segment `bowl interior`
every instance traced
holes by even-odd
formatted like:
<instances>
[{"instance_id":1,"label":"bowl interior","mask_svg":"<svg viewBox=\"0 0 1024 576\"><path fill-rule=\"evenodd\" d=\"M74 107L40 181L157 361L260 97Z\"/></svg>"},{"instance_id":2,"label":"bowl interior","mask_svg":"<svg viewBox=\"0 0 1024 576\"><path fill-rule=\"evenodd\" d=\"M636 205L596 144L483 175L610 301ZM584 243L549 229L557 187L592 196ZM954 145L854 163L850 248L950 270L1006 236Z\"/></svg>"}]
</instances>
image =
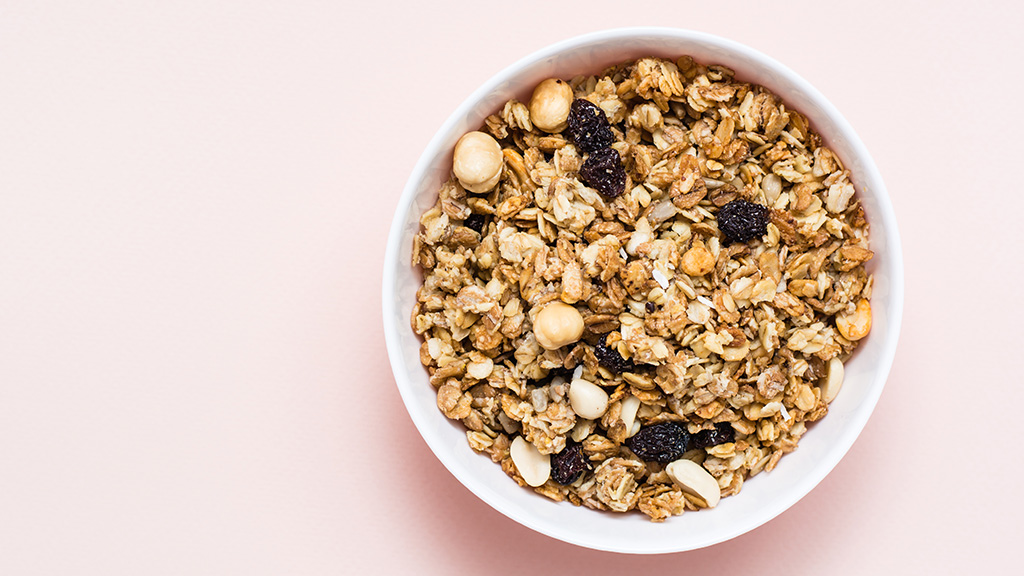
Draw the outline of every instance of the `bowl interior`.
<instances>
[{"instance_id":1,"label":"bowl interior","mask_svg":"<svg viewBox=\"0 0 1024 576\"><path fill-rule=\"evenodd\" d=\"M644 28L606 31L577 38L548 47L508 67L471 95L438 131L414 169L399 204L392 227L385 263L383 291L385 330L390 358L398 386L412 419L437 457L464 485L500 512L531 528L561 540L596 549L634 553L660 553L694 549L727 540L763 524L799 500L829 472L852 445L874 407L888 375L899 332L903 294L902 259L893 212L878 170L851 127L819 92L782 65L752 49L718 37L683 30ZM764 85L810 119L813 126L849 169L871 225L871 246L876 254L869 268L874 275L873 329L846 367L846 380L827 417L816 423L802 439L798 450L784 457L777 468L747 481L740 495L724 499L715 510L674 517L658 525L639 514L623 515L599 512L565 503L555 503L515 484L490 459L469 449L462 424L447 420L436 407L436 394L418 357L421 343L408 324L422 274L410 266L412 239L418 229L418 217L435 203L439 186L449 176L453 144L464 133L478 128L484 119L512 96L526 102L535 84L546 78L598 73L606 66L648 55L674 58L686 54L705 64L722 64L734 69L739 79Z\"/></svg>"}]
</instances>

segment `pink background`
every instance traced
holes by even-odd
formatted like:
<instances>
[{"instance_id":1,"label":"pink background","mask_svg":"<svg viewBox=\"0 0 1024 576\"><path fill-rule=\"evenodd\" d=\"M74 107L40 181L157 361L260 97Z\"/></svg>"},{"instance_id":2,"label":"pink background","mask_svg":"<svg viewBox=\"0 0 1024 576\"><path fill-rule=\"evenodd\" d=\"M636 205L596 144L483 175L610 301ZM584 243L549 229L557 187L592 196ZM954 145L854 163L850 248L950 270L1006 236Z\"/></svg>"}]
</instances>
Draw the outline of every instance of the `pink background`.
<instances>
[{"instance_id":1,"label":"pink background","mask_svg":"<svg viewBox=\"0 0 1024 576\"><path fill-rule=\"evenodd\" d=\"M149 5L108 2L6 2L0 5L0 574L376 574L754 572L762 574L967 573L1016 571L1024 501L1020 491L1021 375L1024 193L1019 182L1024 115L1020 114L1023 10L1018 3L882 2L845 3L589 2L572 9L550 1L505 3L189 2ZM380 308L380 280L386 231L405 180L423 147L452 110L490 75L535 49L580 33L628 25L674 25L719 34L762 50L814 83L856 127L886 179L903 233L907 291L903 333L888 386L857 444L819 487L779 518L748 534L710 549L657 557L635 557L585 550L536 534L493 511L460 485L434 458L405 414L385 357Z\"/></svg>"}]
</instances>

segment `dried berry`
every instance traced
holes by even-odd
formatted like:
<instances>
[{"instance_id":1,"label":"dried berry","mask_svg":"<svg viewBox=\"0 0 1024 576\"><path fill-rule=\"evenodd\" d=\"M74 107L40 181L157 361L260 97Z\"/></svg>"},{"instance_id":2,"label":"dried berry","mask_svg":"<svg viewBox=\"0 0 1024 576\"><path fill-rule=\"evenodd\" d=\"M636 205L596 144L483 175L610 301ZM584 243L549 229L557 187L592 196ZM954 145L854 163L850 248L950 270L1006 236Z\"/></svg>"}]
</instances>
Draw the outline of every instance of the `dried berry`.
<instances>
[{"instance_id":1,"label":"dried berry","mask_svg":"<svg viewBox=\"0 0 1024 576\"><path fill-rule=\"evenodd\" d=\"M619 153L611 148L604 148L590 153L579 170L579 178L605 196L613 198L620 195L625 191L626 181L626 176Z\"/></svg>"},{"instance_id":2,"label":"dried berry","mask_svg":"<svg viewBox=\"0 0 1024 576\"><path fill-rule=\"evenodd\" d=\"M727 422L715 423L714 429L703 430L692 435L692 448L704 448L734 441L735 437L735 433L733 427Z\"/></svg>"},{"instance_id":3,"label":"dried berry","mask_svg":"<svg viewBox=\"0 0 1024 576\"><path fill-rule=\"evenodd\" d=\"M633 363L623 358L617 351L606 344L607 338L607 333L604 338L594 348L594 353L600 365L617 374L624 372L631 372L636 369Z\"/></svg>"},{"instance_id":4,"label":"dried berry","mask_svg":"<svg viewBox=\"0 0 1024 576\"><path fill-rule=\"evenodd\" d=\"M486 223L486 217L483 215L474 213L464 220L464 226L482 234Z\"/></svg>"},{"instance_id":5,"label":"dried berry","mask_svg":"<svg viewBox=\"0 0 1024 576\"><path fill-rule=\"evenodd\" d=\"M564 485L570 484L575 481L585 472L592 470L592 466L584 455L581 444L573 442L568 442L565 448L559 453L551 456L551 477L554 481Z\"/></svg>"},{"instance_id":6,"label":"dried berry","mask_svg":"<svg viewBox=\"0 0 1024 576\"><path fill-rule=\"evenodd\" d=\"M626 445L638 456L644 460L651 460L661 463L671 462L681 457L690 447L690 436L684 425L674 422L666 422L642 427L635 435L626 440Z\"/></svg>"},{"instance_id":7,"label":"dried berry","mask_svg":"<svg viewBox=\"0 0 1024 576\"><path fill-rule=\"evenodd\" d=\"M769 218L769 210L764 206L740 199L736 199L726 204L718 211L717 217L719 229L723 235L725 244L736 242L743 242L764 236L767 232L767 226Z\"/></svg>"},{"instance_id":8,"label":"dried berry","mask_svg":"<svg viewBox=\"0 0 1024 576\"><path fill-rule=\"evenodd\" d=\"M575 99L571 105L568 120L567 134L578 150L582 152L592 152L610 146L614 140L609 123L605 114L601 109L586 99Z\"/></svg>"},{"instance_id":9,"label":"dried berry","mask_svg":"<svg viewBox=\"0 0 1024 576\"><path fill-rule=\"evenodd\" d=\"M647 303L646 301L645 308L647 313L654 313L656 310L656 305L652 302L648 301Z\"/></svg>"}]
</instances>

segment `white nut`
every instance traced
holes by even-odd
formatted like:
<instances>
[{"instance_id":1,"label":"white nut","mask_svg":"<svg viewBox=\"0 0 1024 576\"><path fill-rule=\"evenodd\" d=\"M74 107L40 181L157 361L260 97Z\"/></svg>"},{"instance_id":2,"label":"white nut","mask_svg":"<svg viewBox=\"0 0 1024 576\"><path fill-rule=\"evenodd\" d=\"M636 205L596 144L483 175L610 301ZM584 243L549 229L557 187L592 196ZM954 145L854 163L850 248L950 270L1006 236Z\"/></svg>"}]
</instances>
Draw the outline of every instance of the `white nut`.
<instances>
[{"instance_id":1,"label":"white nut","mask_svg":"<svg viewBox=\"0 0 1024 576\"><path fill-rule=\"evenodd\" d=\"M529 105L530 118L534 126L549 133L558 133L566 128L571 105L573 100L573 92L568 83L559 79L549 78L538 84L533 93Z\"/></svg>"},{"instance_id":2,"label":"white nut","mask_svg":"<svg viewBox=\"0 0 1024 576\"><path fill-rule=\"evenodd\" d=\"M578 379L571 383L568 394L571 407L576 414L586 419L595 420L603 416L608 407L609 395L599 386L586 380Z\"/></svg>"},{"instance_id":3,"label":"white nut","mask_svg":"<svg viewBox=\"0 0 1024 576\"><path fill-rule=\"evenodd\" d=\"M827 404L832 402L839 392L843 383L845 370L842 361L837 357L833 357L829 362L827 375L820 384L821 400Z\"/></svg>"},{"instance_id":4,"label":"white nut","mask_svg":"<svg viewBox=\"0 0 1024 576\"><path fill-rule=\"evenodd\" d=\"M461 137L454 148L453 161L453 171L464 188L475 193L485 192L493 188L499 180L503 161L503 156L501 148L497 141L489 135L478 131L466 133Z\"/></svg>"},{"instance_id":5,"label":"white nut","mask_svg":"<svg viewBox=\"0 0 1024 576\"><path fill-rule=\"evenodd\" d=\"M709 508L713 508L719 503L721 496L721 491L717 481L704 467L693 461L685 459L679 459L667 465L666 471L669 476L683 491L697 496L704 500Z\"/></svg>"},{"instance_id":6,"label":"white nut","mask_svg":"<svg viewBox=\"0 0 1024 576\"><path fill-rule=\"evenodd\" d=\"M562 302L553 302L543 307L534 319L533 330L538 343L547 350L556 350L561 347L578 341L584 331L584 321L582 316L576 308Z\"/></svg>"},{"instance_id":7,"label":"white nut","mask_svg":"<svg viewBox=\"0 0 1024 576\"><path fill-rule=\"evenodd\" d=\"M639 398L631 395L623 400L621 404L621 417L624 423L628 438L632 436L639 430L639 423L636 419L637 412L641 403Z\"/></svg>"},{"instance_id":8,"label":"white nut","mask_svg":"<svg viewBox=\"0 0 1024 576\"><path fill-rule=\"evenodd\" d=\"M540 453L536 447L521 436L517 436L512 442L510 448L510 455L517 470L527 484L534 487L543 485L550 478L551 465L549 456Z\"/></svg>"}]
</instances>

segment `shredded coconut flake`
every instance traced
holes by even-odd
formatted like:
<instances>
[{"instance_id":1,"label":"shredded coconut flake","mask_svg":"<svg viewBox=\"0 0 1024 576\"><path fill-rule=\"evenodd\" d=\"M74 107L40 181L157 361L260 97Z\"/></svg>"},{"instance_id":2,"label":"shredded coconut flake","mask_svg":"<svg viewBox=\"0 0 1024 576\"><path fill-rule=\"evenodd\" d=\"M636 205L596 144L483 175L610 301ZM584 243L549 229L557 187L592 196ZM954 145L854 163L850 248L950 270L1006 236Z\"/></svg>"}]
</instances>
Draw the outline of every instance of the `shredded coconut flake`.
<instances>
[{"instance_id":1,"label":"shredded coconut flake","mask_svg":"<svg viewBox=\"0 0 1024 576\"><path fill-rule=\"evenodd\" d=\"M669 288L669 281L667 277L659 270L655 268L652 273L653 278L655 279L663 290Z\"/></svg>"},{"instance_id":2,"label":"shredded coconut flake","mask_svg":"<svg viewBox=\"0 0 1024 576\"><path fill-rule=\"evenodd\" d=\"M696 299L707 306L712 309L715 309L714 305L712 301L706 297L701 295L698 295Z\"/></svg>"},{"instance_id":3,"label":"shredded coconut flake","mask_svg":"<svg viewBox=\"0 0 1024 576\"><path fill-rule=\"evenodd\" d=\"M575 368L573 373L572 376L572 380L574 381L580 379L582 375L583 371L583 365L581 364Z\"/></svg>"},{"instance_id":4,"label":"shredded coconut flake","mask_svg":"<svg viewBox=\"0 0 1024 576\"><path fill-rule=\"evenodd\" d=\"M780 404L780 410L783 417L786 421L790 420L791 417L787 410L785 406Z\"/></svg>"},{"instance_id":5,"label":"shredded coconut flake","mask_svg":"<svg viewBox=\"0 0 1024 576\"><path fill-rule=\"evenodd\" d=\"M624 260L628 260L628 256L625 250L625 249L620 247L619 252L620 255Z\"/></svg>"}]
</instances>

